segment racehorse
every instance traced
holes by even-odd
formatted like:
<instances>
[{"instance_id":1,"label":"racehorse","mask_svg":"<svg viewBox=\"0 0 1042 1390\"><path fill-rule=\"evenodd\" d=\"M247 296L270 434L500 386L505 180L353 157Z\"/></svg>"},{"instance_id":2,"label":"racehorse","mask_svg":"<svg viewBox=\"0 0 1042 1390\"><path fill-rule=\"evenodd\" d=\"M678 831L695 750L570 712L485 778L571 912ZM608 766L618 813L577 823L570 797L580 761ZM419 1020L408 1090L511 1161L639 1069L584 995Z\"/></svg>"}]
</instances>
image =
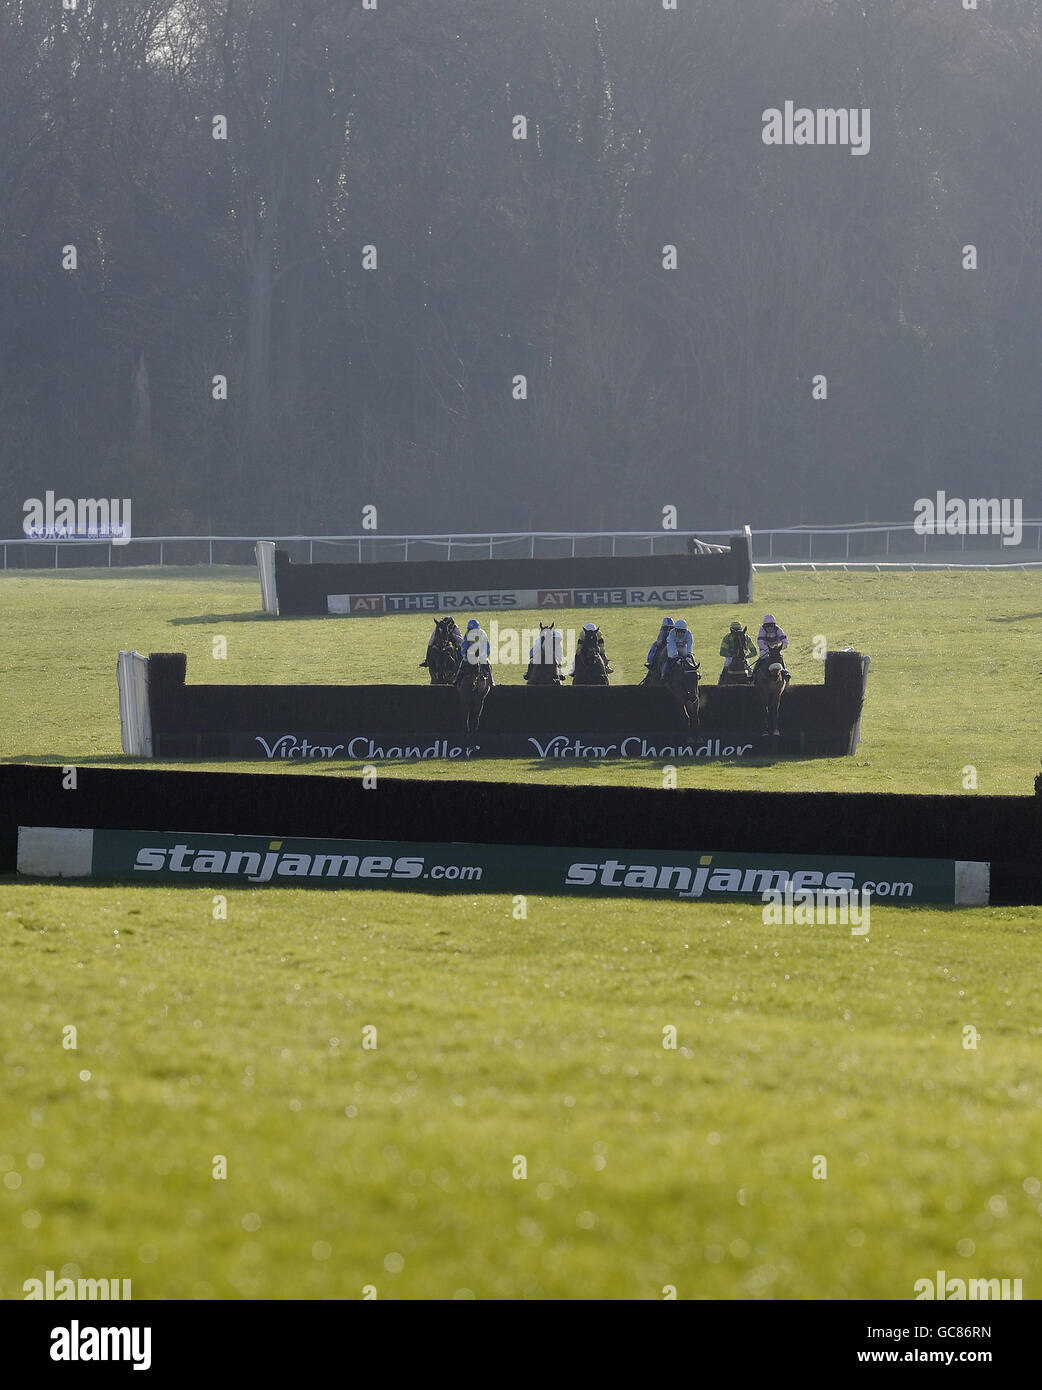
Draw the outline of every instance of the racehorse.
<instances>
[{"instance_id":1,"label":"racehorse","mask_svg":"<svg viewBox=\"0 0 1042 1390\"><path fill-rule=\"evenodd\" d=\"M465 733L478 733L481 716L485 701L492 687L491 677L484 663L468 661L463 662L463 670L459 679L459 696L463 710L463 728Z\"/></svg>"},{"instance_id":2,"label":"racehorse","mask_svg":"<svg viewBox=\"0 0 1042 1390\"><path fill-rule=\"evenodd\" d=\"M769 646L767 657L758 664L755 676L755 687L761 704L763 720L763 736L779 737L779 717L780 705L786 684L783 673L782 647L780 642Z\"/></svg>"},{"instance_id":3,"label":"racehorse","mask_svg":"<svg viewBox=\"0 0 1042 1390\"><path fill-rule=\"evenodd\" d=\"M736 654L730 660L722 672L719 685L747 685L753 680L753 672L749 665L748 657L745 653L745 643L748 629L743 628L741 634L742 649L740 655Z\"/></svg>"},{"instance_id":4,"label":"racehorse","mask_svg":"<svg viewBox=\"0 0 1042 1390\"><path fill-rule=\"evenodd\" d=\"M685 656L673 663L665 682L666 687L677 701L684 718L686 728L696 734L699 726L699 703L698 686L700 678L700 664L691 656Z\"/></svg>"},{"instance_id":5,"label":"racehorse","mask_svg":"<svg viewBox=\"0 0 1042 1390\"><path fill-rule=\"evenodd\" d=\"M661 673L662 665L665 658L665 643L663 642L660 648L655 654L653 662L649 665L645 675L639 685L649 687L657 687L663 684Z\"/></svg>"},{"instance_id":6,"label":"racehorse","mask_svg":"<svg viewBox=\"0 0 1042 1390\"><path fill-rule=\"evenodd\" d=\"M573 675L573 686L585 685L608 686L610 683L606 660L601 654L599 644L600 628L585 628L576 651Z\"/></svg>"},{"instance_id":7,"label":"racehorse","mask_svg":"<svg viewBox=\"0 0 1042 1390\"><path fill-rule=\"evenodd\" d=\"M462 636L452 616L448 616L440 620L434 620L435 633L427 654L427 664L431 685L452 685L459 664L462 648Z\"/></svg>"},{"instance_id":8,"label":"racehorse","mask_svg":"<svg viewBox=\"0 0 1042 1390\"><path fill-rule=\"evenodd\" d=\"M561 686L564 679L558 660L558 635L553 622L546 626L540 621L540 632L533 649L525 679L529 686L550 685Z\"/></svg>"}]
</instances>

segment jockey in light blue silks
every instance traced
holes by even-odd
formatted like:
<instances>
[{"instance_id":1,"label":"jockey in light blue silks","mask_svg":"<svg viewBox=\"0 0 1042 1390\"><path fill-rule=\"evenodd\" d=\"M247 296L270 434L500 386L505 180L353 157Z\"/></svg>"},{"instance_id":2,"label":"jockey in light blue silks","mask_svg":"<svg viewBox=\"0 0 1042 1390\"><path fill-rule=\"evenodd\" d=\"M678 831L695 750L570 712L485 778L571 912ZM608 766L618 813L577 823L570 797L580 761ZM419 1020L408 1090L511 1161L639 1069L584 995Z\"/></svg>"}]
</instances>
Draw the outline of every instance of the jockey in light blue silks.
<instances>
[{"instance_id":1,"label":"jockey in light blue silks","mask_svg":"<svg viewBox=\"0 0 1042 1390\"><path fill-rule=\"evenodd\" d=\"M665 658L667 640L675 627L673 617L665 616L662 621L658 635L649 650L646 665L650 674L661 673L660 669Z\"/></svg>"},{"instance_id":2,"label":"jockey in light blue silks","mask_svg":"<svg viewBox=\"0 0 1042 1390\"><path fill-rule=\"evenodd\" d=\"M670 672L682 659L693 655L692 635L684 618L676 621L666 640L666 659L662 673L664 681Z\"/></svg>"},{"instance_id":3,"label":"jockey in light blue silks","mask_svg":"<svg viewBox=\"0 0 1042 1390\"><path fill-rule=\"evenodd\" d=\"M491 685L494 686L494 679L490 663L490 644L488 636L481 627L477 619L471 618L468 622L464 636L461 656L454 683L459 685L467 664L481 665L488 677Z\"/></svg>"}]
</instances>

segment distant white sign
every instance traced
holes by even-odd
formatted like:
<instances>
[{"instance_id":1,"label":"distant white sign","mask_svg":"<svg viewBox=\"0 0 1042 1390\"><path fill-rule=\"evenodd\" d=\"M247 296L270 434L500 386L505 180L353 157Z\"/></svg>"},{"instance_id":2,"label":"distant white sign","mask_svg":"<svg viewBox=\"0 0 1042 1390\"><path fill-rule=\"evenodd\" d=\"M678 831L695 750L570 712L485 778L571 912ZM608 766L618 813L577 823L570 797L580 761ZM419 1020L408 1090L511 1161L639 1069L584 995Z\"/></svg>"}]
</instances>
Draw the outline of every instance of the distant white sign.
<instances>
[{"instance_id":1,"label":"distant white sign","mask_svg":"<svg viewBox=\"0 0 1042 1390\"><path fill-rule=\"evenodd\" d=\"M686 586L649 584L644 586L588 586L581 588L514 589L380 594L327 594L327 611L331 614L358 616L393 613L499 611L513 609L552 609L635 606L662 606L681 607L708 604L733 604L739 602L737 585L704 585Z\"/></svg>"}]
</instances>

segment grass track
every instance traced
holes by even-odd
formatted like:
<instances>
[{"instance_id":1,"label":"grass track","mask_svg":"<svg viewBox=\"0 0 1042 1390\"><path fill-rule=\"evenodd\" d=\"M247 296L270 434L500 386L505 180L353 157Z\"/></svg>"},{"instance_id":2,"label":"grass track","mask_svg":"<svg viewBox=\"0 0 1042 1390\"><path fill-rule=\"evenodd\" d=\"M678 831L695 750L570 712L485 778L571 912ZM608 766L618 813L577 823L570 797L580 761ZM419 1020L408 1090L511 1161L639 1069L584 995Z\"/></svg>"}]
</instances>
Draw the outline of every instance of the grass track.
<instances>
[{"instance_id":1,"label":"grass track","mask_svg":"<svg viewBox=\"0 0 1042 1390\"><path fill-rule=\"evenodd\" d=\"M659 1298L668 1283L684 1298L911 1298L916 1278L1022 1277L1027 1299L1042 1290L1042 1079L1037 941L1042 909L935 911L874 907L867 939L839 927L765 927L756 907L531 897L520 922L508 898L270 889L228 889L227 920L214 920L212 894L200 889L54 886L0 882L0 939L5 1007L0 1010L0 1297L21 1298L23 1281L48 1269L90 1277L131 1277L135 1298L358 1298L369 1284L384 1298ZM857 644L874 659L858 757L745 766L684 765L680 784L958 791L966 763L977 766L980 791L1029 793L1036 760L1042 577L1031 574L799 574L758 579L754 620L772 607L793 636L792 669L820 679L810 639ZM0 758L121 763L114 672L117 648L188 651L190 681L416 680L429 619L266 621L250 570L2 575L0 656L5 702ZM507 763L387 770L387 774L659 783L657 768L612 764L575 768ZM622 679L636 679L657 613L606 617L610 653ZM717 608L691 613L700 652L714 651L730 612ZM228 661L211 659L213 636L228 637ZM227 1156L227 1180L211 1177L214 1155ZM815 1155L828 1159L827 1180L811 1178ZM79 1030L75 1052L60 1045L67 1024ZM376 1050L361 1048L364 1026L377 1028ZM661 1046L668 1025L678 1028L677 1051ZM962 1046L967 1024L980 1031L976 1050ZM512 1178L515 1155L527 1158L527 1179Z\"/></svg>"},{"instance_id":2,"label":"grass track","mask_svg":"<svg viewBox=\"0 0 1042 1390\"><path fill-rule=\"evenodd\" d=\"M909 1298L915 1281L942 1268L964 1277L1022 1277L1028 1298L1040 1290L1042 1095L1035 910L937 911L875 908L867 940L841 927L764 927L756 908L529 899L527 921L514 921L510 899L250 890L228 893L228 921L213 921L211 895L196 889L0 887L0 941L18 1008L0 1013L5 1089L0 1166L21 1181L0 1191L6 1237L0 1249L0 1295L20 1298L23 1279L73 1263L83 1275L133 1278L134 1297L360 1297L370 1283L382 1298L658 1298L670 1283L682 1298ZM62 1050L62 1026L77 1026L78 1050ZM215 1154L227 1156L227 1181L211 1178ZM980 1029L978 1049L962 1047L964 1025ZM814 1156L827 1157L827 1181L812 1179ZM677 1051L662 1048L666 1026L678 1028ZM527 1159L527 1180L512 1178L515 1155ZM377 1028L376 1050L361 1048L366 1025Z\"/></svg>"},{"instance_id":3,"label":"grass track","mask_svg":"<svg viewBox=\"0 0 1042 1390\"><path fill-rule=\"evenodd\" d=\"M793 638L789 661L796 681L821 681L823 665L811 655L816 635L833 647L852 644L872 656L861 749L853 758L761 760L745 765L688 762L681 767L678 784L796 790L869 790L946 793L961 791L965 766L975 767L979 791L1029 795L1038 760L1038 710L1042 701L1042 572L886 573L799 572L756 577L756 606L736 609L753 630L769 607ZM0 575L0 596L5 618L0 637L6 716L0 735L0 758L84 763L121 761L114 661L119 648L187 651L189 682L274 683L292 682L423 683L427 674L418 668L431 622L424 616L271 620L259 612L259 588L253 570L215 569L38 572ZM659 766L629 762L571 765L491 759L474 764L385 765L381 775L662 785ZM620 682L636 682L659 619L658 610L624 610L603 615L608 648ZM687 611L705 671L714 681L720 669L716 652L733 610L717 606ZM499 668L499 681L522 683L523 666ZM503 618L521 629L537 626L538 613ZM228 659L213 659L213 637L227 637ZM317 771L336 776L357 772L357 765L341 763ZM258 770L256 762L221 766Z\"/></svg>"}]
</instances>

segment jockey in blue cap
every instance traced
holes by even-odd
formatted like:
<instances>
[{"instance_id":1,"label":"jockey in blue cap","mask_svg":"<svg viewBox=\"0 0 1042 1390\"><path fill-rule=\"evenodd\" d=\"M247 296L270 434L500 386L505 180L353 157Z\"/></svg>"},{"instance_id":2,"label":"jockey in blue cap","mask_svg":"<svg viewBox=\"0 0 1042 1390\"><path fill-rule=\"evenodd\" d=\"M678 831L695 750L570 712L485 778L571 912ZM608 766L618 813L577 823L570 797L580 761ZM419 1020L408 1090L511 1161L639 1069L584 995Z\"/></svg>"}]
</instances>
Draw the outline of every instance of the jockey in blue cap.
<instances>
[{"instance_id":1,"label":"jockey in blue cap","mask_svg":"<svg viewBox=\"0 0 1042 1390\"><path fill-rule=\"evenodd\" d=\"M461 656L454 683L459 685L467 664L481 665L488 677L491 685L495 685L490 663L490 645L488 636L481 627L477 619L471 618L468 622L464 636Z\"/></svg>"},{"instance_id":2,"label":"jockey in blue cap","mask_svg":"<svg viewBox=\"0 0 1042 1390\"><path fill-rule=\"evenodd\" d=\"M676 621L666 640L666 659L663 669L663 679L665 680L675 665L682 659L693 655L693 648L692 635L685 620L681 619Z\"/></svg>"},{"instance_id":3,"label":"jockey in blue cap","mask_svg":"<svg viewBox=\"0 0 1042 1390\"><path fill-rule=\"evenodd\" d=\"M649 679L652 674L660 673L660 668L665 656L666 645L669 637L674 627L674 621L672 617L667 616L662 619L658 635L649 649L646 664L650 675L644 679Z\"/></svg>"}]
</instances>

